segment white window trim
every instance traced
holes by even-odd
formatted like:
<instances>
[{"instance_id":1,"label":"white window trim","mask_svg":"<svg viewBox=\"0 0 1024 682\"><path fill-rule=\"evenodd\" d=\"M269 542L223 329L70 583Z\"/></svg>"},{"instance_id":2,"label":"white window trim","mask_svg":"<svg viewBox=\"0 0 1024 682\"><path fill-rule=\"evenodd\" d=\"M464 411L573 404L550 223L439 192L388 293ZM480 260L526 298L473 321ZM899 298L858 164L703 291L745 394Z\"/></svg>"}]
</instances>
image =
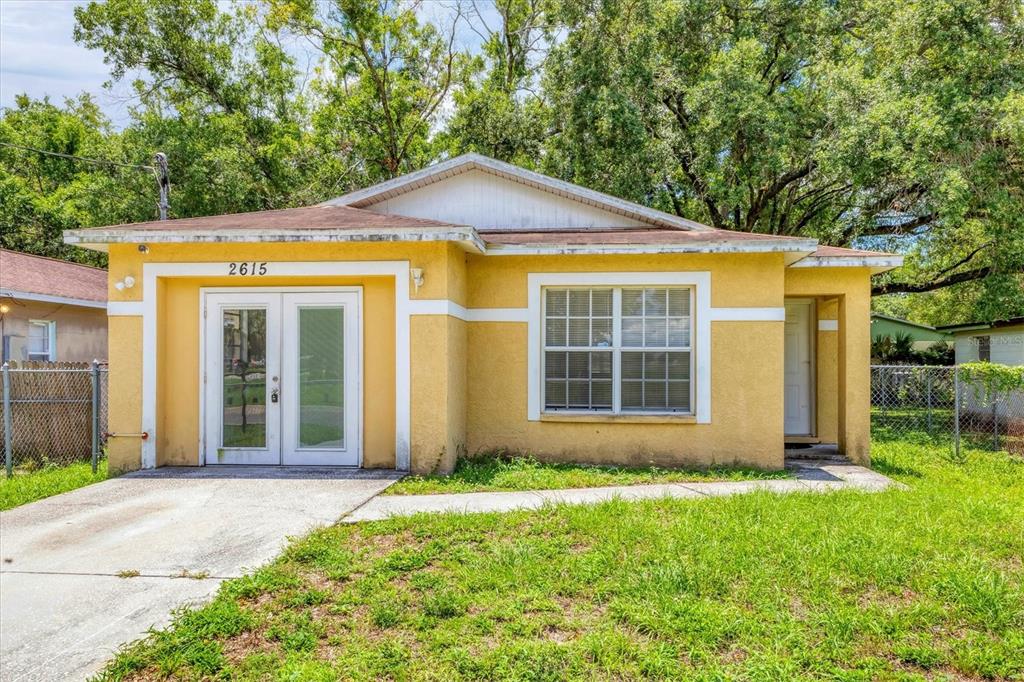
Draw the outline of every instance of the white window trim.
<instances>
[{"instance_id":1,"label":"white window trim","mask_svg":"<svg viewBox=\"0 0 1024 682\"><path fill-rule=\"evenodd\" d=\"M542 290L546 287L595 287L689 286L693 288L691 355L693 370L691 377L691 389L693 397L692 412L697 424L711 423L711 350L710 335L711 309L710 272L624 272L572 273L528 273L528 393L527 418L531 421L540 421L542 412L544 327ZM574 414L569 411L561 410L550 414ZM597 412L587 411L579 414L603 414ZM638 411L637 415L649 414Z\"/></svg>"},{"instance_id":2,"label":"white window trim","mask_svg":"<svg viewBox=\"0 0 1024 682\"><path fill-rule=\"evenodd\" d=\"M610 346L562 346L547 344L547 339L543 338L541 362L543 379L541 383L542 399L542 409L545 414L566 415L578 415L693 416L694 384L692 378L694 373L693 330L693 315L688 313L690 332L690 344L684 347L662 346L651 347L641 346L624 346L622 339L622 294L624 287L616 286L610 288L612 292L611 314L612 330L612 342ZM687 352L689 361L688 400L691 409L685 410L630 409L624 410L621 403L622 386L621 361L623 352L674 352ZM545 394L547 381L546 356L547 351L566 352L609 352L612 358L612 404L608 409L588 408L548 408ZM689 310L691 314L694 306L694 287L669 287L670 288L687 292L689 300ZM551 290L572 290L593 291L609 287L571 287L550 287ZM542 316L547 323L546 297L542 297ZM640 287L626 287L634 290Z\"/></svg>"},{"instance_id":3,"label":"white window trim","mask_svg":"<svg viewBox=\"0 0 1024 682\"><path fill-rule=\"evenodd\" d=\"M53 320L49 320L29 319L29 326L36 325L45 326L47 330L47 360L44 361L54 362L57 360L56 345L57 322ZM30 361L39 361L31 358L32 352L26 351Z\"/></svg>"}]
</instances>

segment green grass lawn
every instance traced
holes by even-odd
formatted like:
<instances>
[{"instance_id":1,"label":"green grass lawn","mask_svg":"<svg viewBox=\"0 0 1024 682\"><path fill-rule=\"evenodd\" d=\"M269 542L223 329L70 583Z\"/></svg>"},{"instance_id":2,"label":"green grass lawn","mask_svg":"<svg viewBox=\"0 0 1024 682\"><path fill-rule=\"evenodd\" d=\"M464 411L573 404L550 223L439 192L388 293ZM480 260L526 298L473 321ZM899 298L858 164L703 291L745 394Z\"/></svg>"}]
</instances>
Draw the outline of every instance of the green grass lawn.
<instances>
[{"instance_id":1,"label":"green grass lawn","mask_svg":"<svg viewBox=\"0 0 1024 682\"><path fill-rule=\"evenodd\" d=\"M550 463L543 463L529 456L519 456L496 452L459 459L451 476L437 475L409 476L389 487L384 494L397 495L557 489L658 483L785 478L791 475L784 471L772 472L752 469L720 468L701 470L670 469L654 467L639 468Z\"/></svg>"},{"instance_id":2,"label":"green grass lawn","mask_svg":"<svg viewBox=\"0 0 1024 682\"><path fill-rule=\"evenodd\" d=\"M278 561L244 578L227 582L210 605L178 614L172 627L122 651L102 675L111 679L229 679L252 680L490 679L905 680L1020 679L1024 671L1024 462L1001 453L971 451L963 465L949 462L945 449L893 441L874 445L875 467L911 487L874 494L853 491L777 496L762 492L726 498L624 502L498 514L423 516L323 529L293 543Z\"/></svg>"},{"instance_id":3,"label":"green grass lawn","mask_svg":"<svg viewBox=\"0 0 1024 682\"><path fill-rule=\"evenodd\" d=\"M0 510L5 510L104 480L108 478L107 463L105 459L99 462L97 472L93 475L90 462L72 464L68 466L49 466L31 470L15 469L13 478L8 479L5 474L0 474Z\"/></svg>"}]
</instances>

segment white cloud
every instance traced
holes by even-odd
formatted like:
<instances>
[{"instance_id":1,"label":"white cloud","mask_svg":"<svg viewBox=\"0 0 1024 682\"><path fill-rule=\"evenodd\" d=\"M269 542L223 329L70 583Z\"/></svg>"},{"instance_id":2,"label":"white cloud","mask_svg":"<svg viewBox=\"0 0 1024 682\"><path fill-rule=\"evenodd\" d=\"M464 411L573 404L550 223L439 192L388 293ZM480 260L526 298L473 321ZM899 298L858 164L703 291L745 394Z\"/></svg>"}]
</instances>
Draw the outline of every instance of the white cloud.
<instances>
[{"instance_id":1,"label":"white cloud","mask_svg":"<svg viewBox=\"0 0 1024 682\"><path fill-rule=\"evenodd\" d=\"M18 94L27 94L37 99L47 95L55 102L61 102L66 97L73 97L84 91L91 92L109 116L118 124L126 123L125 86L117 86L111 91L103 90L103 83L109 79L109 71L101 53L89 50L73 41L74 7L85 2L67 0L0 0L0 106L12 106Z\"/></svg>"}]
</instances>

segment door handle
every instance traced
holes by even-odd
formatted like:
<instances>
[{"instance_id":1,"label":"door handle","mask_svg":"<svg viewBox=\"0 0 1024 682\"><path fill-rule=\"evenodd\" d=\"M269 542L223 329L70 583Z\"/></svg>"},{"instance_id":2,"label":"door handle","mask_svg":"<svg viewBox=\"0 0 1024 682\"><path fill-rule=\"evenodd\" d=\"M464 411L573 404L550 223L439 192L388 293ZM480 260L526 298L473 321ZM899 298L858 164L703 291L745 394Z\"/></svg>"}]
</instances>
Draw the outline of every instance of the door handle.
<instances>
[{"instance_id":1,"label":"door handle","mask_svg":"<svg viewBox=\"0 0 1024 682\"><path fill-rule=\"evenodd\" d=\"M276 388L272 390L271 395L271 402L274 403L278 403L279 401L279 389Z\"/></svg>"}]
</instances>

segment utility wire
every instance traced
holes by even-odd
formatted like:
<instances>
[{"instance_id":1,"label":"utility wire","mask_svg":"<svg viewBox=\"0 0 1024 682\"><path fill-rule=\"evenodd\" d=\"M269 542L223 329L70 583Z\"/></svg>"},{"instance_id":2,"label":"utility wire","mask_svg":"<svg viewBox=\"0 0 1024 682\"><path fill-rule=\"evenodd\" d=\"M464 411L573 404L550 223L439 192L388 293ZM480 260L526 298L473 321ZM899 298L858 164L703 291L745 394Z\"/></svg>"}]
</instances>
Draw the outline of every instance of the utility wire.
<instances>
[{"instance_id":1,"label":"utility wire","mask_svg":"<svg viewBox=\"0 0 1024 682\"><path fill-rule=\"evenodd\" d=\"M24 146L12 144L4 142L0 142L0 146L27 151L73 160L102 165L106 165L145 170L149 171L156 172L157 168L153 166L122 163L108 160L86 158L73 155L50 151Z\"/></svg>"}]
</instances>

